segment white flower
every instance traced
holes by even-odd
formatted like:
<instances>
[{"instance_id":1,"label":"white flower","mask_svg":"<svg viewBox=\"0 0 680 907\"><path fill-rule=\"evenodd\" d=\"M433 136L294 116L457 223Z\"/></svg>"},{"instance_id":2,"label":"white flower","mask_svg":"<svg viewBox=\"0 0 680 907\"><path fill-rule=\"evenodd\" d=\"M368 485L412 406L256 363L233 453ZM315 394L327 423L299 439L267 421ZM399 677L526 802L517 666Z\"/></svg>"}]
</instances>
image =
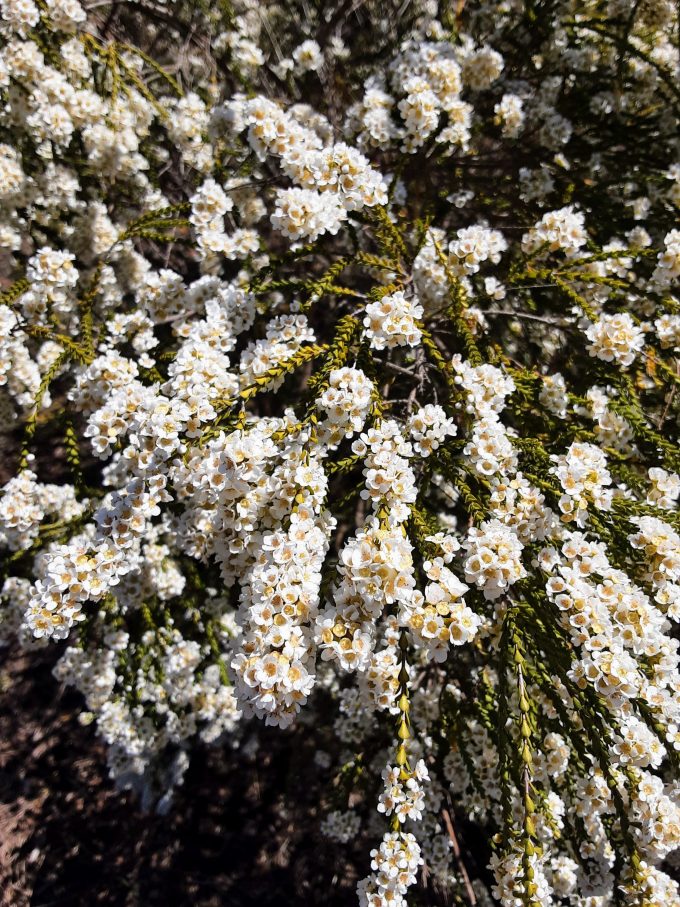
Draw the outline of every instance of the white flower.
<instances>
[{"instance_id":1,"label":"white flower","mask_svg":"<svg viewBox=\"0 0 680 907\"><path fill-rule=\"evenodd\" d=\"M293 52L293 60L301 71L316 71L320 70L323 64L323 57L319 44L312 39L308 39L298 46Z\"/></svg>"},{"instance_id":2,"label":"white flower","mask_svg":"<svg viewBox=\"0 0 680 907\"><path fill-rule=\"evenodd\" d=\"M620 313L613 315L604 315L595 323L590 325L585 333L590 343L588 347L590 355L608 362L616 361L625 367L631 366L638 352L642 350L644 343L644 332L632 319L628 313Z\"/></svg>"},{"instance_id":3,"label":"white flower","mask_svg":"<svg viewBox=\"0 0 680 907\"><path fill-rule=\"evenodd\" d=\"M500 596L507 588L526 576L526 571L521 561L523 546L514 532L498 520L484 521L479 528L474 527L470 529L463 545L466 551L465 572L466 580L477 585L483 591L485 598L492 600Z\"/></svg>"},{"instance_id":4,"label":"white flower","mask_svg":"<svg viewBox=\"0 0 680 907\"><path fill-rule=\"evenodd\" d=\"M364 325L372 348L379 350L405 345L413 347L420 343L421 333L416 323L423 316L423 308L415 299L406 297L403 291L397 291L367 305L365 311Z\"/></svg>"}]
</instances>

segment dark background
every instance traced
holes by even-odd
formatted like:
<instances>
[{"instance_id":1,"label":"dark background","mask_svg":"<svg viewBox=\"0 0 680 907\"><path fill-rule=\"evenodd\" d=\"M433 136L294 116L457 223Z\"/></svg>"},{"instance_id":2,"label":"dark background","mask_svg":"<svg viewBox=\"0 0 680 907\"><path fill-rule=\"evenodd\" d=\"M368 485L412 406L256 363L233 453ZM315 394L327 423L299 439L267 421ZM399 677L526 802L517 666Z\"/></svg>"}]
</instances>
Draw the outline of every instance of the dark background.
<instances>
[{"instance_id":1,"label":"dark background","mask_svg":"<svg viewBox=\"0 0 680 907\"><path fill-rule=\"evenodd\" d=\"M2 907L73 907L104 904L113 907L210 907L214 905L274 907L278 905L356 904L357 872L368 873L368 849L332 844L319 834L318 785L313 748L303 730L286 734L274 729L259 728L260 745L257 755L246 758L228 747L198 748L168 816L142 813L133 794L116 791L106 772L105 745L96 738L94 726L82 727L76 717L83 700L77 693L61 688L50 673L57 651L27 655L6 648L0 652L0 900Z\"/></svg>"}]
</instances>

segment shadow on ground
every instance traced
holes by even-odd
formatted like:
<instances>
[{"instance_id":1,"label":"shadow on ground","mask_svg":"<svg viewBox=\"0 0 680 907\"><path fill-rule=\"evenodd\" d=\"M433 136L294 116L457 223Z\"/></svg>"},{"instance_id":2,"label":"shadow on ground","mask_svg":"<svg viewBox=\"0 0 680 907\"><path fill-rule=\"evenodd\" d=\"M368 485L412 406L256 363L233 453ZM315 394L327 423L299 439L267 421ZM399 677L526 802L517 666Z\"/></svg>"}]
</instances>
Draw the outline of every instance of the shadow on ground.
<instances>
[{"instance_id":1,"label":"shadow on ground","mask_svg":"<svg viewBox=\"0 0 680 907\"><path fill-rule=\"evenodd\" d=\"M314 769L313 754L298 734L264 736L259 756L246 766L228 749L197 751L169 816L143 815L132 795L115 792L107 776L104 751L92 728L82 727L75 718L81 701L76 694L61 690L51 675L51 659L46 655L21 655L3 652L0 669L0 904L4 907L75 907L97 905L116 907L251 907L355 904L356 875L350 862L318 834L318 804L311 799L315 785L307 783Z\"/></svg>"}]
</instances>

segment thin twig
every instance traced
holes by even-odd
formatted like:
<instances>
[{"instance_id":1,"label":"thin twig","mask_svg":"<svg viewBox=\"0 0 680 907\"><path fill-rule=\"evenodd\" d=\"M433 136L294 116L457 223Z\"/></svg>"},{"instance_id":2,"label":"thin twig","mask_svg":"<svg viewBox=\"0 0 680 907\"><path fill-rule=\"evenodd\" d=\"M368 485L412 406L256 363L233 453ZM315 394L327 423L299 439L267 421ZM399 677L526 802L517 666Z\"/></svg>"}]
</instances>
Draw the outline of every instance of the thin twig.
<instances>
[{"instance_id":1,"label":"thin twig","mask_svg":"<svg viewBox=\"0 0 680 907\"><path fill-rule=\"evenodd\" d=\"M477 903L477 899L468 874L462 858L462 854L456 834L451 816L447 808L442 808L442 815L446 828L447 832L452 843L454 854L458 868L463 879L469 903L474 907Z\"/></svg>"},{"instance_id":2,"label":"thin twig","mask_svg":"<svg viewBox=\"0 0 680 907\"><path fill-rule=\"evenodd\" d=\"M512 310L488 309L483 312L484 315L500 316L504 316L535 321L555 326L565 327L573 324L568 320L534 315L529 313L517 312Z\"/></svg>"}]
</instances>

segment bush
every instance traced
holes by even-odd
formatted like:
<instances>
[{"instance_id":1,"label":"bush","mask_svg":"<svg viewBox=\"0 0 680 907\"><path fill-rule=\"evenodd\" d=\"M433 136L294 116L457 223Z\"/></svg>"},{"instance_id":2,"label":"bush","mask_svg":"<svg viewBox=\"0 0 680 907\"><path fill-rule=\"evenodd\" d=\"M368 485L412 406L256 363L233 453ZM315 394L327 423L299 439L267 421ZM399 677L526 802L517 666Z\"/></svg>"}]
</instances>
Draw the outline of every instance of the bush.
<instances>
[{"instance_id":1,"label":"bush","mask_svg":"<svg viewBox=\"0 0 680 907\"><path fill-rule=\"evenodd\" d=\"M680 844L680 681L676 622L680 619L679 299L678 18L672 0L510 0L500 3L181 3L93 3L87 14L76 0L5 0L0 35L0 224L5 280L0 309L0 383L16 454L0 499L3 636L11 646L57 648L56 677L83 693L82 722L93 722L107 745L111 778L140 792L144 806L167 810L196 742L247 748L258 721L286 729L296 720L325 734L322 832L338 843L373 836L357 895L363 905L401 905L410 886L432 884L459 904L679 905L680 896L666 860Z\"/></svg>"}]
</instances>

